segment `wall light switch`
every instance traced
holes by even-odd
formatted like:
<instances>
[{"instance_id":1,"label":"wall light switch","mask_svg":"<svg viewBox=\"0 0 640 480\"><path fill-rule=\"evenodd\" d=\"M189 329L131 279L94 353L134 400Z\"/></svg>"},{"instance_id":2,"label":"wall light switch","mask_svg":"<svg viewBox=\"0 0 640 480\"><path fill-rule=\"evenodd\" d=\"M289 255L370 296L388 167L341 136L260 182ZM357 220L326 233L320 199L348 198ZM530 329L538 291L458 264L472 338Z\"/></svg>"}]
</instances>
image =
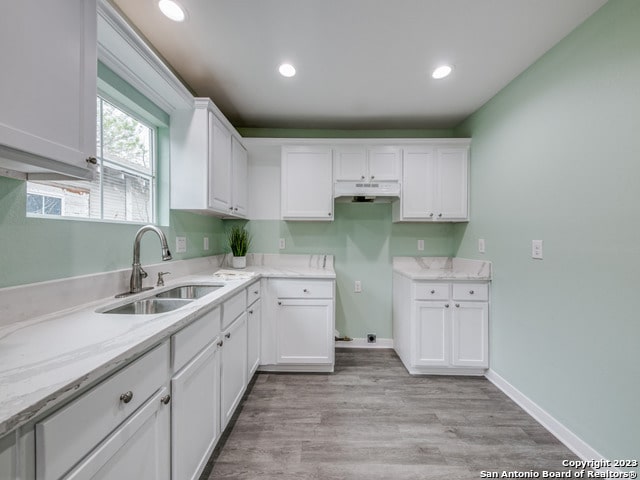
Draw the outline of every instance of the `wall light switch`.
<instances>
[{"instance_id":1,"label":"wall light switch","mask_svg":"<svg viewBox=\"0 0 640 480\"><path fill-rule=\"evenodd\" d=\"M209 245L209 237L204 237L203 244L203 249L205 250L209 250L210 246Z\"/></svg>"},{"instance_id":2,"label":"wall light switch","mask_svg":"<svg viewBox=\"0 0 640 480\"><path fill-rule=\"evenodd\" d=\"M187 249L187 241L186 237L178 236L176 238L176 253L186 253Z\"/></svg>"},{"instance_id":3,"label":"wall light switch","mask_svg":"<svg viewBox=\"0 0 640 480\"><path fill-rule=\"evenodd\" d=\"M279 249L281 249L281 250L286 248L286 243L284 238L280 238L279 241Z\"/></svg>"},{"instance_id":4,"label":"wall light switch","mask_svg":"<svg viewBox=\"0 0 640 480\"><path fill-rule=\"evenodd\" d=\"M532 240L532 251L531 255L533 259L543 259L543 241L541 240Z\"/></svg>"},{"instance_id":5,"label":"wall light switch","mask_svg":"<svg viewBox=\"0 0 640 480\"><path fill-rule=\"evenodd\" d=\"M424 241L423 239L419 239L417 242L417 247L418 251L424 251Z\"/></svg>"},{"instance_id":6,"label":"wall light switch","mask_svg":"<svg viewBox=\"0 0 640 480\"><path fill-rule=\"evenodd\" d=\"M360 293L362 292L362 288L361 281L356 280L354 286L354 292L356 293Z\"/></svg>"},{"instance_id":7,"label":"wall light switch","mask_svg":"<svg viewBox=\"0 0 640 480\"><path fill-rule=\"evenodd\" d=\"M479 253L485 253L485 240L483 239L478 239L478 249Z\"/></svg>"}]
</instances>

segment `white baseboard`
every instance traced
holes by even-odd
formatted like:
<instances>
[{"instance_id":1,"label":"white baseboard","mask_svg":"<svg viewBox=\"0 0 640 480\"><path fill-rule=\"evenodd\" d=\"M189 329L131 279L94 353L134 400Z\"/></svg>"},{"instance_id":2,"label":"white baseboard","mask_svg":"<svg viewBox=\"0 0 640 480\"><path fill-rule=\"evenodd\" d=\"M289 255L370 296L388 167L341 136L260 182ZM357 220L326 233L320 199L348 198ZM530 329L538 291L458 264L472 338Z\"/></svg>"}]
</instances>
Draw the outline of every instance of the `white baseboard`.
<instances>
[{"instance_id":1,"label":"white baseboard","mask_svg":"<svg viewBox=\"0 0 640 480\"><path fill-rule=\"evenodd\" d=\"M522 408L567 447L581 459L586 461L593 460L608 460L534 402L494 371L490 369L486 372L485 377ZM602 468L601 471L620 471L619 469L612 467L610 468Z\"/></svg>"},{"instance_id":2,"label":"white baseboard","mask_svg":"<svg viewBox=\"0 0 640 480\"><path fill-rule=\"evenodd\" d=\"M368 343L366 338L354 338L350 341L335 341L335 348L366 348L389 349L393 349L393 339L389 338L377 338L377 341L374 343Z\"/></svg>"}]
</instances>

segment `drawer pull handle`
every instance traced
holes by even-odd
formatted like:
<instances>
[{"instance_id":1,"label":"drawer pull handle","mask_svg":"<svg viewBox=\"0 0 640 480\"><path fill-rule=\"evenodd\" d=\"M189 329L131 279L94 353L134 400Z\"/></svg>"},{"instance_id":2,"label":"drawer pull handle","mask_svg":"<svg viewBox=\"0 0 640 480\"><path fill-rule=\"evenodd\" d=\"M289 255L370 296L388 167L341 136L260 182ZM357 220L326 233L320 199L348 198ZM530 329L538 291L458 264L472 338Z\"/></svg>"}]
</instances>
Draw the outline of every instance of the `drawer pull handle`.
<instances>
[{"instance_id":1,"label":"drawer pull handle","mask_svg":"<svg viewBox=\"0 0 640 480\"><path fill-rule=\"evenodd\" d=\"M133 398L133 392L131 391L127 391L127 392L120 395L120 399L123 403L128 404Z\"/></svg>"},{"instance_id":2,"label":"drawer pull handle","mask_svg":"<svg viewBox=\"0 0 640 480\"><path fill-rule=\"evenodd\" d=\"M247 313L252 314L255 312L253 310L248 310L250 311Z\"/></svg>"},{"instance_id":3,"label":"drawer pull handle","mask_svg":"<svg viewBox=\"0 0 640 480\"><path fill-rule=\"evenodd\" d=\"M169 404L171 400L171 396L167 394L161 398L161 403L165 405Z\"/></svg>"},{"instance_id":4,"label":"drawer pull handle","mask_svg":"<svg viewBox=\"0 0 640 480\"><path fill-rule=\"evenodd\" d=\"M430 292L431 294L435 294L435 290L432 289Z\"/></svg>"},{"instance_id":5,"label":"drawer pull handle","mask_svg":"<svg viewBox=\"0 0 640 480\"><path fill-rule=\"evenodd\" d=\"M473 295L474 294L474 290L470 290L469 293L469 294Z\"/></svg>"},{"instance_id":6,"label":"drawer pull handle","mask_svg":"<svg viewBox=\"0 0 640 480\"><path fill-rule=\"evenodd\" d=\"M449 308L450 305L449 304L445 304L445 308Z\"/></svg>"},{"instance_id":7,"label":"drawer pull handle","mask_svg":"<svg viewBox=\"0 0 640 480\"><path fill-rule=\"evenodd\" d=\"M461 306L459 305L461 304L457 303L455 304L456 308L459 308Z\"/></svg>"},{"instance_id":8,"label":"drawer pull handle","mask_svg":"<svg viewBox=\"0 0 640 480\"><path fill-rule=\"evenodd\" d=\"M230 331L229 333L225 334L225 338L230 339L231 335Z\"/></svg>"},{"instance_id":9,"label":"drawer pull handle","mask_svg":"<svg viewBox=\"0 0 640 480\"><path fill-rule=\"evenodd\" d=\"M222 347L224 342L221 340L217 343L218 348L219 347Z\"/></svg>"}]
</instances>

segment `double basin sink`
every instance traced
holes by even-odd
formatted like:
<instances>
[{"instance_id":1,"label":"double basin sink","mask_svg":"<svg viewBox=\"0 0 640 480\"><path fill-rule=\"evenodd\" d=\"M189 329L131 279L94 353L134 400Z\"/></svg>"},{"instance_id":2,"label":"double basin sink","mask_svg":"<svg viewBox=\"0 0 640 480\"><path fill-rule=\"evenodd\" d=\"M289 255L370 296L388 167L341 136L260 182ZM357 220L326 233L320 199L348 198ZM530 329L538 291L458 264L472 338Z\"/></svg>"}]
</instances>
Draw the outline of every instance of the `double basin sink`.
<instances>
[{"instance_id":1,"label":"double basin sink","mask_svg":"<svg viewBox=\"0 0 640 480\"><path fill-rule=\"evenodd\" d=\"M164 313L172 311L182 307L189 303L225 286L220 284L197 285L193 285L181 285L145 298L139 299L105 311L101 313L110 314L139 315Z\"/></svg>"}]
</instances>

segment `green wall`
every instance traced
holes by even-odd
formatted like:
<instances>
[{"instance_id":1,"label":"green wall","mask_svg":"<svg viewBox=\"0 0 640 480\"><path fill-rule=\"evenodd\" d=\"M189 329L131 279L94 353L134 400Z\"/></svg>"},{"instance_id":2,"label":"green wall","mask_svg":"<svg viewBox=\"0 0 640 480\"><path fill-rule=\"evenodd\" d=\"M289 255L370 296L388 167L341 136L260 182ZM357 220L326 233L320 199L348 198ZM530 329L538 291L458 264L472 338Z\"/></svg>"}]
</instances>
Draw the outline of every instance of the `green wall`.
<instances>
[{"instance_id":1,"label":"green wall","mask_svg":"<svg viewBox=\"0 0 640 480\"><path fill-rule=\"evenodd\" d=\"M458 256L492 260L494 268L491 313L491 368L607 458L637 458L640 451L640 317L635 303L640 282L640 4L637 0L612 0L556 46L456 130L459 136L471 136L471 223L454 227ZM531 239L544 239L544 260L531 260ZM477 238L486 239L486 255L477 254Z\"/></svg>"},{"instance_id":2,"label":"green wall","mask_svg":"<svg viewBox=\"0 0 640 480\"><path fill-rule=\"evenodd\" d=\"M335 203L334 222L287 222L275 220L252 220L246 224L253 237L251 252L295 254L330 254L335 256L334 264L337 276L336 326L340 334L362 339L368 333L375 333L381 338L392 338L391 314L392 296L392 275L391 258L395 255L451 256L454 250L452 224L391 224L391 203L367 204ZM425 252L417 252L417 239L425 239ZM354 293L354 280L362 281L362 293ZM282 250L277 249L279 238L285 238L286 248Z\"/></svg>"}]
</instances>

